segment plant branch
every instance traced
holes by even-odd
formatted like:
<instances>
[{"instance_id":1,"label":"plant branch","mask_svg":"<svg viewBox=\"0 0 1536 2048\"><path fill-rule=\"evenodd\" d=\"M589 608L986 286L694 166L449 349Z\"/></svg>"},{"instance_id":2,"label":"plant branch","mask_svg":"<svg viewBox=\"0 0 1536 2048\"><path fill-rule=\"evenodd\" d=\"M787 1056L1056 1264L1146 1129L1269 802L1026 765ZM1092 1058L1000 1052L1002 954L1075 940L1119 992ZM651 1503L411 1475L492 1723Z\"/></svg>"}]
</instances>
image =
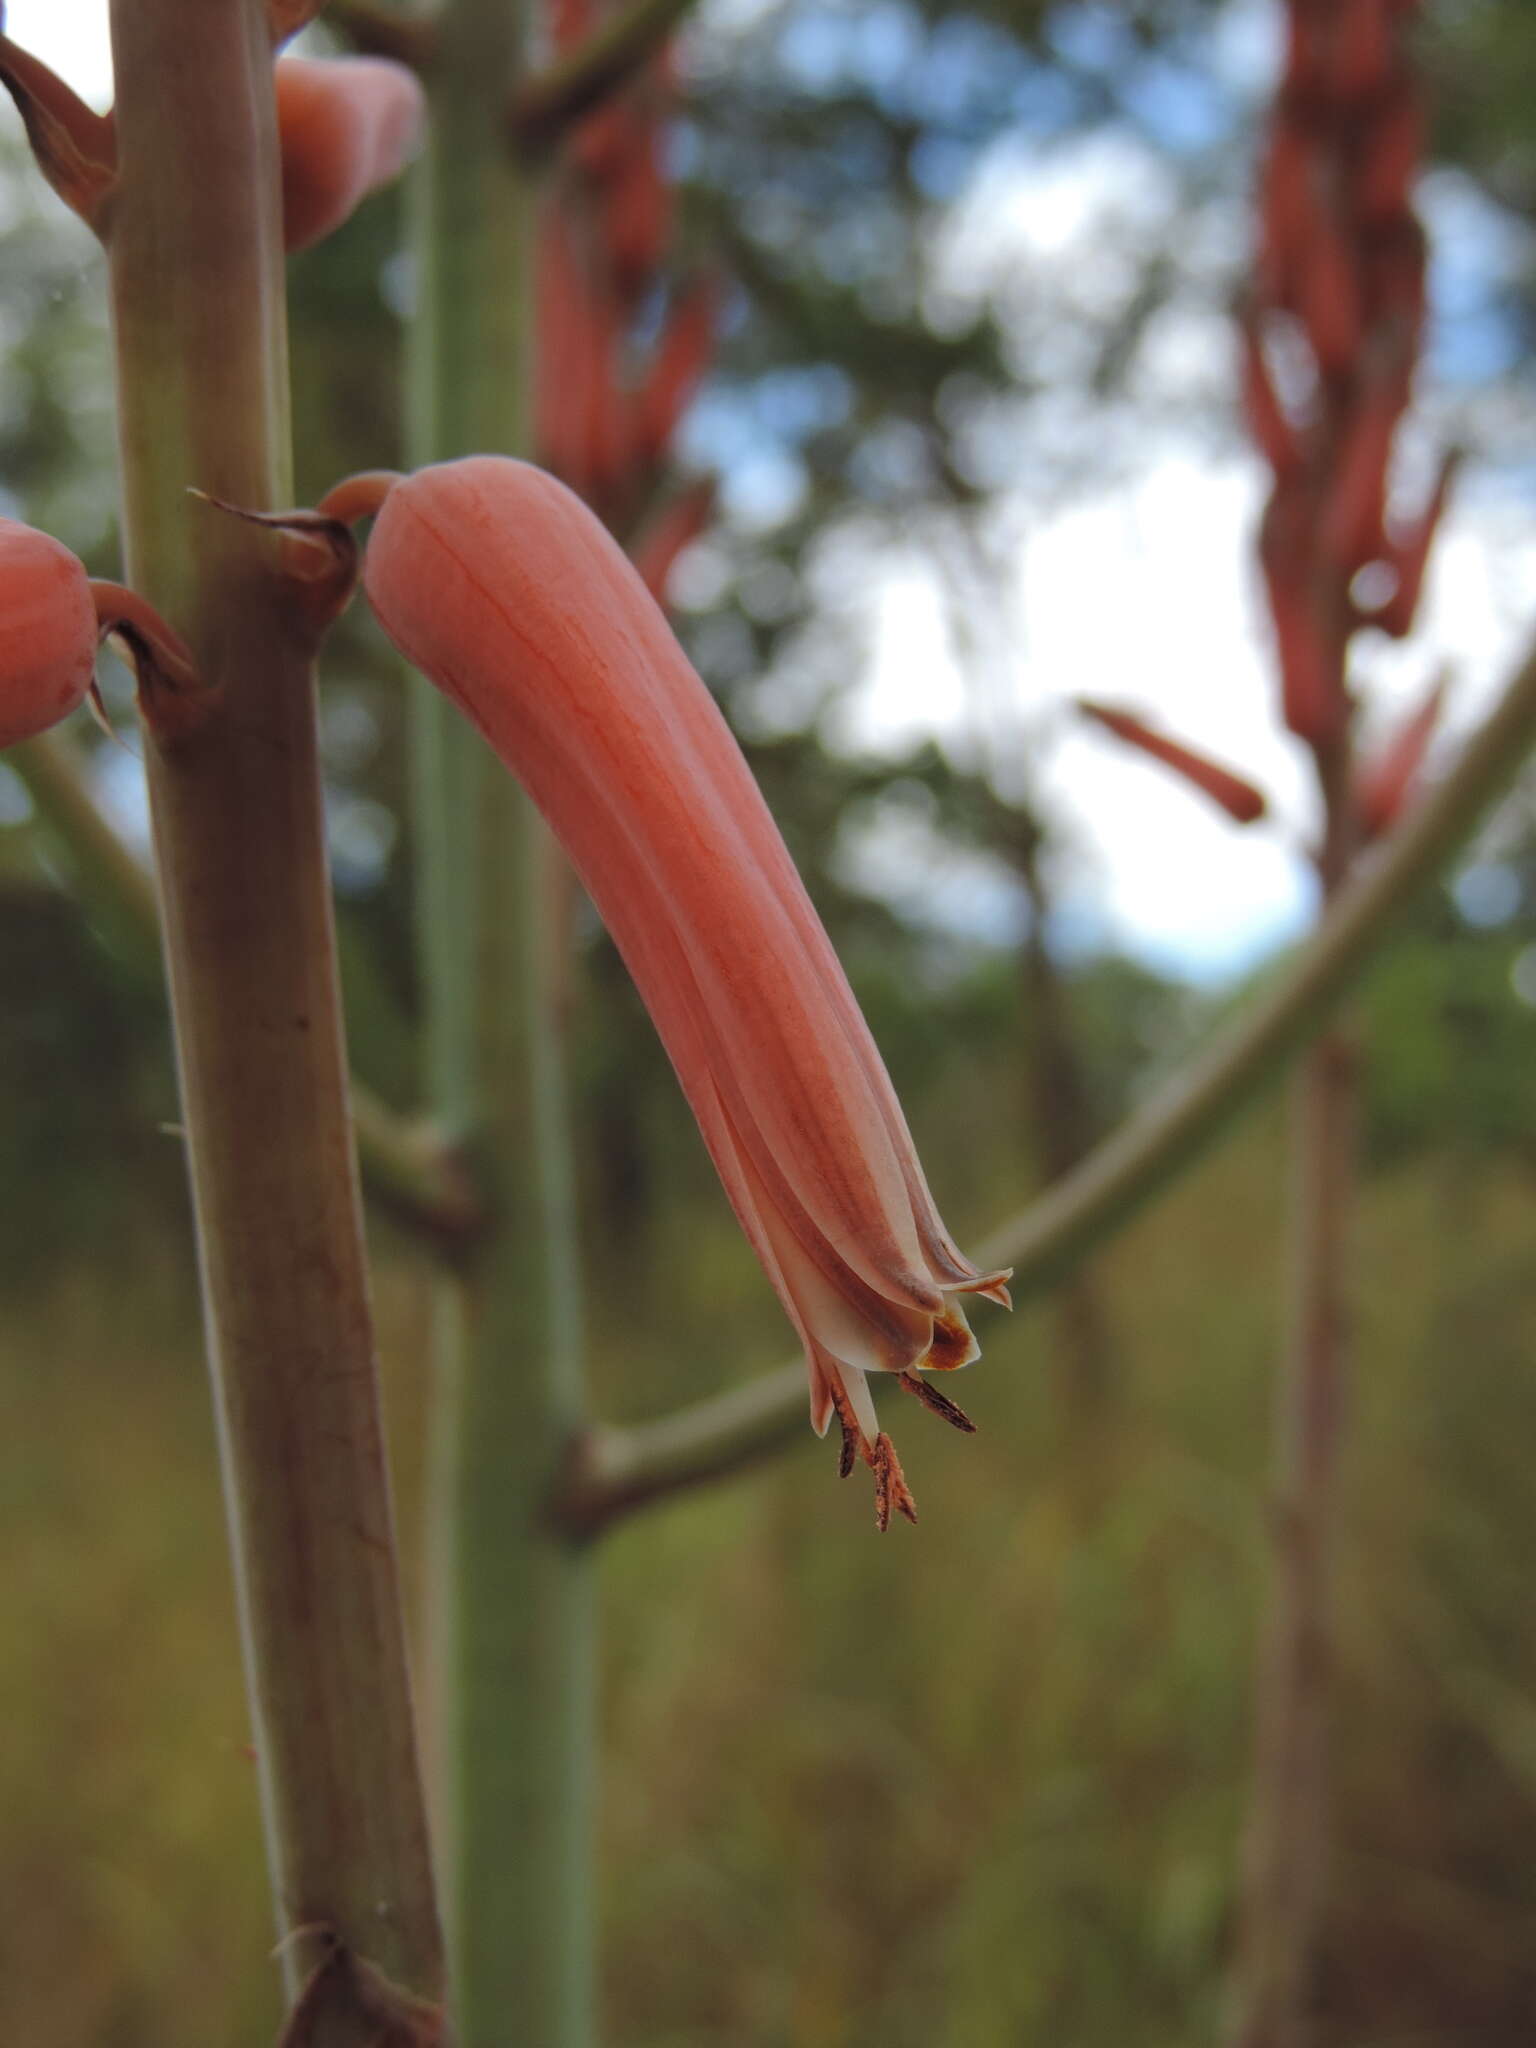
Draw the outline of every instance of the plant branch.
<instances>
[{"instance_id":1,"label":"plant branch","mask_svg":"<svg viewBox=\"0 0 1536 2048\"><path fill-rule=\"evenodd\" d=\"M442 1957L415 1740L347 1088L322 807L310 634L297 627L272 536L245 522L209 519L189 485L252 507L291 502L284 276L268 21L260 0L113 0L111 15L120 161L109 245L128 580L186 636L210 695L195 730L178 733L146 716L146 759L211 1369L266 1838L290 1999L338 1947L361 1964L304 2028L312 2048L363 2048L381 2033L357 1988L378 1972L416 2002L441 1999Z\"/></svg>"},{"instance_id":2,"label":"plant branch","mask_svg":"<svg viewBox=\"0 0 1536 2048\"><path fill-rule=\"evenodd\" d=\"M432 1506L436 1707L455 2032L458 2047L588 2048L595 2034L592 1803L595 1679L593 1559L547 1516L547 1503L584 1422L580 1314L560 1029L553 992L546 832L531 805L452 704L420 679L416 684L418 907L431 1108L452 1133L471 1133L495 1180L494 1223L439 1292L435 1353L441 1401L434 1419ZM446 0L437 17L437 55L428 77L429 139L412 198L421 290L410 339L411 459L416 464L478 452L527 448L535 188L507 133L507 109L523 73L528 6L517 0Z\"/></svg>"},{"instance_id":3,"label":"plant branch","mask_svg":"<svg viewBox=\"0 0 1536 2048\"><path fill-rule=\"evenodd\" d=\"M555 144L563 130L627 82L659 48L695 4L695 0L628 0L628 4L606 19L580 45L525 82L513 98L512 129L515 142L525 150L542 151Z\"/></svg>"},{"instance_id":4,"label":"plant branch","mask_svg":"<svg viewBox=\"0 0 1536 2048\"><path fill-rule=\"evenodd\" d=\"M335 31L356 54L387 57L425 75L434 59L436 43L434 23L426 18L372 4L368 0L328 0L322 10L324 24Z\"/></svg>"},{"instance_id":5,"label":"plant branch","mask_svg":"<svg viewBox=\"0 0 1536 2048\"><path fill-rule=\"evenodd\" d=\"M91 788L80 749L62 732L51 732L12 749L5 758L26 786L46 832L57 840L82 885L86 900L102 912L114 934L138 959L159 961L161 917L152 874L103 812ZM457 1151L428 1120L403 1118L354 1078L350 1085L351 1113L365 1185L386 1210L448 1255L458 1255L483 1225L483 1204L474 1180Z\"/></svg>"},{"instance_id":6,"label":"plant branch","mask_svg":"<svg viewBox=\"0 0 1536 2048\"><path fill-rule=\"evenodd\" d=\"M1315 932L1218 1042L1048 1191L991 1233L976 1254L985 1267L1012 1262L1015 1298L1038 1294L1095 1250L1201 1151L1303 1045L1359 975L1403 908L1445 865L1536 743L1536 649L1535 644L1453 767L1339 890ZM592 1533L655 1499L723 1475L779 1448L804 1424L804 1368L797 1363L650 1424L595 1427L575 1462L558 1511L569 1526Z\"/></svg>"}]
</instances>

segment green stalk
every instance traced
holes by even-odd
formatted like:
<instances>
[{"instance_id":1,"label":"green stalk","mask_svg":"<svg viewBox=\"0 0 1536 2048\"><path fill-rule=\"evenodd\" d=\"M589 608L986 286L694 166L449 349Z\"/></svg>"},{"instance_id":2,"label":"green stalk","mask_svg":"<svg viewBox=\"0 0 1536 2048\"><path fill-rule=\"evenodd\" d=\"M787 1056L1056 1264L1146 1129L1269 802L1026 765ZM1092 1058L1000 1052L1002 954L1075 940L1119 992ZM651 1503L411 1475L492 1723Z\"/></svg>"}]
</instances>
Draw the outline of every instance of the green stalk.
<instances>
[{"instance_id":1,"label":"green stalk","mask_svg":"<svg viewBox=\"0 0 1536 2048\"><path fill-rule=\"evenodd\" d=\"M303 2037L318 2048L363 2048L388 2008L404 2041L440 1990L441 1958L413 1728L347 1092L321 808L310 653L276 573L272 538L189 497L190 485L255 508L290 502L284 289L269 41L262 0L113 0L120 178L111 207L110 248L127 573L189 639L209 695L197 724L178 730L151 715L146 755L211 1364L266 1831L290 1992L304 1984Z\"/></svg>"},{"instance_id":2,"label":"green stalk","mask_svg":"<svg viewBox=\"0 0 1536 2048\"><path fill-rule=\"evenodd\" d=\"M1336 1020L1308 1049L1294 1080L1290 1111L1291 1178L1285 1351L1276 1384L1276 1468L1270 1585L1258 1669L1255 1751L1244 1849L1230 2041L1233 2048L1299 2048L1310 2037L1329 1836L1328 1742L1335 1638L1334 1603L1338 1473L1350 1351L1350 1225L1354 1208L1360 1085L1358 1047L1347 1025ZM1357 854L1350 744L1348 735L1314 750L1325 815L1325 838L1318 865L1325 909L1347 882Z\"/></svg>"},{"instance_id":3,"label":"green stalk","mask_svg":"<svg viewBox=\"0 0 1536 2048\"><path fill-rule=\"evenodd\" d=\"M544 830L527 802L447 702L420 686L417 826L430 1090L440 1121L482 1138L495 1220L443 1293L438 1329L444 1402L436 1468L438 1673L453 1999L460 2048L502 2048L513 2039L546 2048L581 2048L592 2039L591 1787L594 1705L592 1565L582 1549L548 1512L582 1423L580 1326L560 1043L551 1001ZM523 11L510 0L448 0L439 16L429 80L430 136L415 224L423 290L412 358L413 461L525 447L533 192L512 148L506 112L523 71Z\"/></svg>"},{"instance_id":4,"label":"green stalk","mask_svg":"<svg viewBox=\"0 0 1536 2048\"><path fill-rule=\"evenodd\" d=\"M1343 994L1356 982L1407 905L1444 869L1493 800L1507 788L1536 742L1536 651L1534 644L1445 779L1425 795L1382 846L1356 865L1308 941L1226 1032L1058 1182L984 1237L975 1252L983 1265L1011 1264L1016 1302L1041 1293L1106 1243L1210 1144L1317 1032ZM713 1481L801 1437L805 1426L805 1368L798 1361L651 1423L592 1430L561 1507L569 1524L592 1535L626 1514L683 1489Z\"/></svg>"}]
</instances>

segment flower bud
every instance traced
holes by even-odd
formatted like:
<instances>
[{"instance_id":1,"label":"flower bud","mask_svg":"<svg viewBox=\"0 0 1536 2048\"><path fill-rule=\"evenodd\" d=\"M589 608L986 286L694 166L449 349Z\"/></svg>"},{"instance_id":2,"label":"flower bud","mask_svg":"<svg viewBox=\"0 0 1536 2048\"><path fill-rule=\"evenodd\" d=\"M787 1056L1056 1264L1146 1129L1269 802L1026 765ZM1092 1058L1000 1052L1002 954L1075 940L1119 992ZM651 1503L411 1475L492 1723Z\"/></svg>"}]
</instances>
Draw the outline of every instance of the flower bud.
<instances>
[{"instance_id":1,"label":"flower bud","mask_svg":"<svg viewBox=\"0 0 1536 2048\"><path fill-rule=\"evenodd\" d=\"M57 540L17 522L0 519L0 749L41 733L73 711L85 697L93 682L99 623L90 584L83 564Z\"/></svg>"}]
</instances>

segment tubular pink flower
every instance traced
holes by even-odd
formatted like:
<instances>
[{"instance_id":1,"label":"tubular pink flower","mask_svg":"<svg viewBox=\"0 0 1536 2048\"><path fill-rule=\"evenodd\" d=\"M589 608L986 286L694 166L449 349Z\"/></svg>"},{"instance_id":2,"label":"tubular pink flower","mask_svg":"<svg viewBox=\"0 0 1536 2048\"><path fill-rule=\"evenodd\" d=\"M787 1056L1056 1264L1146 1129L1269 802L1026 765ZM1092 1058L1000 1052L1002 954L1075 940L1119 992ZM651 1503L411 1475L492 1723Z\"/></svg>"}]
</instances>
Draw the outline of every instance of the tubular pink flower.
<instances>
[{"instance_id":1,"label":"tubular pink flower","mask_svg":"<svg viewBox=\"0 0 1536 2048\"><path fill-rule=\"evenodd\" d=\"M889 1439L877 1425L866 1376L884 1371L963 1429L969 1422L919 1374L967 1365L978 1351L958 1298L979 1293L1007 1306L1006 1272L982 1273L958 1252L936 1212L894 1091L833 951L734 738L630 562L580 499L542 471L504 458L476 457L420 471L386 495L367 552L363 580L380 621L396 645L464 710L523 784L567 850L648 1005L737 1216L804 1345L816 1431L840 1417L846 1472L857 1452L876 1472L878 1518L913 1509Z\"/></svg>"}]
</instances>

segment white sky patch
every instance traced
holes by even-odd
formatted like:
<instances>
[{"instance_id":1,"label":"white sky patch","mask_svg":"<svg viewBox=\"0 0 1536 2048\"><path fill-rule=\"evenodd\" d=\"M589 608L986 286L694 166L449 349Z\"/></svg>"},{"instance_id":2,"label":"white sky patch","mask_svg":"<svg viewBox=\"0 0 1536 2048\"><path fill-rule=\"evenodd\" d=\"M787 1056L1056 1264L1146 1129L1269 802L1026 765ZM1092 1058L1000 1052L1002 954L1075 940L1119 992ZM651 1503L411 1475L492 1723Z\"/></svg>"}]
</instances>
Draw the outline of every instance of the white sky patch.
<instances>
[{"instance_id":1,"label":"white sky patch","mask_svg":"<svg viewBox=\"0 0 1536 2048\"><path fill-rule=\"evenodd\" d=\"M1020 539L997 590L985 691L961 673L933 575L918 552L862 567L872 646L869 675L836 723L839 740L874 752L897 752L935 733L963 760L997 763L1006 788L1011 757L1083 856L1063 865L1062 927L1076 941L1120 945L1165 968L1213 976L1244 966L1304 923L1311 890L1299 847L1314 814L1305 754L1282 731L1251 550L1264 481L1255 463L1182 451L1162 433L1147 438L1145 474L1046 516L1004 508ZM1475 721L1517 659L1536 576L1536 540L1517 488L1472 473L1459 492L1435 550L1419 628L1406 647L1369 637L1356 645L1367 746L1415 701L1442 660L1454 673L1442 751ZM1073 265L1086 240L1095 263L1083 272L1083 295L1116 295L1123 263L1097 232L1106 212L1123 228L1159 224L1173 190L1154 152L1129 134L1097 134L1045 151L1015 141L995 152L945 232L944 288L960 305L1038 266ZM1083 724L1069 706L1077 693L1118 699L1255 780L1272 799L1272 822L1240 830L1166 772ZM99 107L111 98L106 0L9 0L7 30ZM962 859L942 874L937 842L888 825L886 849L920 896L952 906L961 927L993 929L1010 917L1009 893ZM1273 9L1248 0L1222 15L1227 74L1254 91L1273 71ZM1165 340L1170 358L1211 362L1222 337L1187 309ZM126 760L109 795L125 822L137 814ZM1027 338L1072 352L1071 333ZM716 0L749 19L760 0ZM1451 200L1440 181L1425 196L1444 210ZM1070 407L1061 431L1091 431Z\"/></svg>"},{"instance_id":2,"label":"white sky patch","mask_svg":"<svg viewBox=\"0 0 1536 2048\"><path fill-rule=\"evenodd\" d=\"M94 106L103 111L111 100L111 66L108 27L108 0L10 0L6 12L6 32L18 44L43 60Z\"/></svg>"},{"instance_id":3,"label":"white sky patch","mask_svg":"<svg viewBox=\"0 0 1536 2048\"><path fill-rule=\"evenodd\" d=\"M932 579L914 558L886 579L876 599L873 674L838 728L839 740L876 753L898 753L934 731L966 762L1017 748L1027 788L1065 825L1085 858L1068 864L1059 910L1068 942L1121 946L1161 968L1211 978L1240 969L1303 929L1313 896L1303 850L1317 813L1306 755L1282 727L1251 548L1263 483L1253 463L1216 463L1170 457L1134 485L1090 497L1028 532L1016 556L1013 591L998 592L1013 629L1007 707L979 703L957 673ZM1508 517L1513 508L1488 489L1455 504L1436 550L1418 631L1406 645L1367 635L1357 645L1356 676L1368 749L1412 708L1443 661L1454 677L1441 753L1487 709L1522 648L1536 572L1536 539ZM1079 694L1119 701L1257 783L1271 800L1269 820L1241 829L1169 772L1086 724L1070 706ZM995 913L996 897L977 898L978 912Z\"/></svg>"}]
</instances>

